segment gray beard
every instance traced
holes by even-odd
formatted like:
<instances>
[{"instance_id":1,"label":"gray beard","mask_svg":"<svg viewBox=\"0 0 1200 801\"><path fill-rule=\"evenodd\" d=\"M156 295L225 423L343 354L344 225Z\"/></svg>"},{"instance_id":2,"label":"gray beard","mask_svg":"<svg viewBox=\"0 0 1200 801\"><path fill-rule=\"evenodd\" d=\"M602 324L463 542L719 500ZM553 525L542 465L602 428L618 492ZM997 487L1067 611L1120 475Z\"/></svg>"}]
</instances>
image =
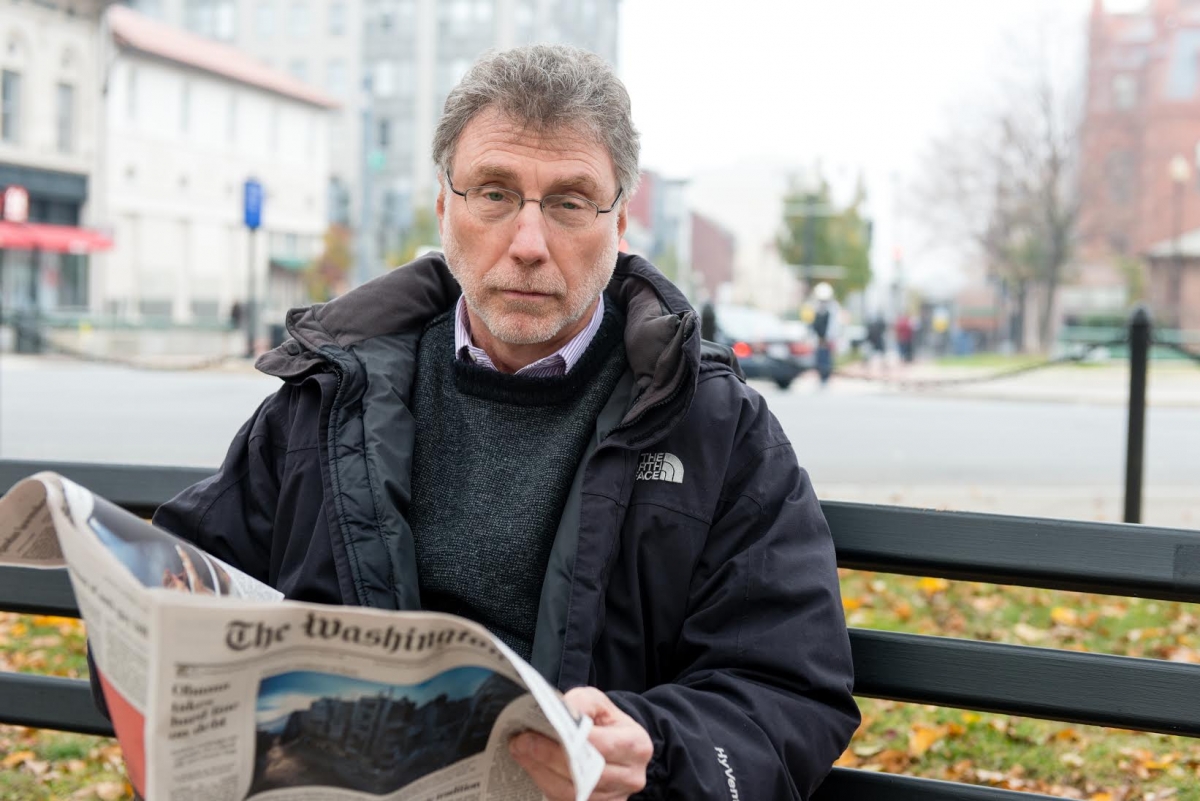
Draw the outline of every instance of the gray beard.
<instances>
[{"instance_id":1,"label":"gray beard","mask_svg":"<svg viewBox=\"0 0 1200 801\"><path fill-rule=\"evenodd\" d=\"M462 289L467 306L481 321L495 339L509 345L531 345L549 341L565 329L579 322L591 309L610 280L615 268L618 246L615 236L592 265L582 286L578 289L575 298L569 298L565 313L560 316L543 319L531 326L512 324L505 320L503 312L496 313L478 303L480 289L488 289L486 285L481 287L475 280L463 278L467 272L457 267L466 261L450 226L446 226L443 233L443 245L448 267Z\"/></svg>"}]
</instances>

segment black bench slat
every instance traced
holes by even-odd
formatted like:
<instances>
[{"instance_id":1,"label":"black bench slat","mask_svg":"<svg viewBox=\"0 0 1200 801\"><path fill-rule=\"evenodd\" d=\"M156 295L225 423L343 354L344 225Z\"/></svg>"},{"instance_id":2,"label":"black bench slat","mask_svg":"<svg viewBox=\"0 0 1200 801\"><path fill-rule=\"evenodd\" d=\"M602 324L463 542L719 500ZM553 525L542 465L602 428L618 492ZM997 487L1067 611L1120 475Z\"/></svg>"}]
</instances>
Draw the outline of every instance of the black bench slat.
<instances>
[{"instance_id":1,"label":"black bench slat","mask_svg":"<svg viewBox=\"0 0 1200 801\"><path fill-rule=\"evenodd\" d=\"M69 577L66 569L43 569L7 566L0 566L0 611L79 618L79 614Z\"/></svg>"},{"instance_id":2,"label":"black bench slat","mask_svg":"<svg viewBox=\"0 0 1200 801\"><path fill-rule=\"evenodd\" d=\"M116 465L96 463L67 463L27 460L0 460L0 493L5 492L19 481L35 473L45 470L57 472L117 505L143 517L150 517L157 507L183 489L214 474L214 469L148 465Z\"/></svg>"},{"instance_id":3,"label":"black bench slat","mask_svg":"<svg viewBox=\"0 0 1200 801\"><path fill-rule=\"evenodd\" d=\"M1068 722L1200 737L1200 665L1157 660L852 628L851 635L855 672L855 693L864 696L1042 718Z\"/></svg>"},{"instance_id":4,"label":"black bench slat","mask_svg":"<svg viewBox=\"0 0 1200 801\"><path fill-rule=\"evenodd\" d=\"M855 769L835 768L813 795L812 801L1053 801L1062 801L1052 796L981 786Z\"/></svg>"},{"instance_id":5,"label":"black bench slat","mask_svg":"<svg viewBox=\"0 0 1200 801\"><path fill-rule=\"evenodd\" d=\"M1138 525L1050 520L986 514L938 511L838 502L821 503L833 534L839 566L881 572L1040 587L1169 600L1200 601L1200 531L1168 529Z\"/></svg>"},{"instance_id":6,"label":"black bench slat","mask_svg":"<svg viewBox=\"0 0 1200 801\"><path fill-rule=\"evenodd\" d=\"M0 672L0 723L97 735L113 736L111 725L95 708L87 680L17 673Z\"/></svg>"}]
</instances>

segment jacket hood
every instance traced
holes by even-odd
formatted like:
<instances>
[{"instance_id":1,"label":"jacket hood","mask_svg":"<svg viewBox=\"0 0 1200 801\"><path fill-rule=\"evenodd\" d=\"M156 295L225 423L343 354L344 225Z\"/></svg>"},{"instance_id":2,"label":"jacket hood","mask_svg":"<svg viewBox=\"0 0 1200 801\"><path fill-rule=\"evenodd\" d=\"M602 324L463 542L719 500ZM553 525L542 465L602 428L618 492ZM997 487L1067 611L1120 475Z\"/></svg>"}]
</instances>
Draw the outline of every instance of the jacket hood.
<instances>
[{"instance_id":1,"label":"jacket hood","mask_svg":"<svg viewBox=\"0 0 1200 801\"><path fill-rule=\"evenodd\" d=\"M341 357L359 343L378 336L420 332L431 319L452 308L462 291L448 269L443 254L434 252L379 277L327 303L290 310L285 322L292 339L257 359L257 369L288 381L354 362ZM681 292L647 260L635 255L619 254L614 273L606 291L626 316L625 342L627 358L636 383L636 397L623 423L633 423L648 411L684 394L689 402L700 369L701 345L697 315Z\"/></svg>"}]
</instances>

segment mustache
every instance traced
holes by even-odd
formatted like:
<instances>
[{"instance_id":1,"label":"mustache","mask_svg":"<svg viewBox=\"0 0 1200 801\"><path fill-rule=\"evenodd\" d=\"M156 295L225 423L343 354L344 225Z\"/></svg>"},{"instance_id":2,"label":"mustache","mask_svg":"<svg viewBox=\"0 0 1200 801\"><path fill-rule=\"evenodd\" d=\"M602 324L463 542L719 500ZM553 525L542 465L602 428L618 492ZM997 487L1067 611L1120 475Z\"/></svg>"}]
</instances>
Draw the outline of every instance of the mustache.
<instances>
[{"instance_id":1,"label":"mustache","mask_svg":"<svg viewBox=\"0 0 1200 801\"><path fill-rule=\"evenodd\" d=\"M493 279L489 277L484 280L484 287L489 290L496 291L509 291L556 296L565 295L566 288L558 281L536 280L529 277L521 279L507 279L500 277Z\"/></svg>"}]
</instances>

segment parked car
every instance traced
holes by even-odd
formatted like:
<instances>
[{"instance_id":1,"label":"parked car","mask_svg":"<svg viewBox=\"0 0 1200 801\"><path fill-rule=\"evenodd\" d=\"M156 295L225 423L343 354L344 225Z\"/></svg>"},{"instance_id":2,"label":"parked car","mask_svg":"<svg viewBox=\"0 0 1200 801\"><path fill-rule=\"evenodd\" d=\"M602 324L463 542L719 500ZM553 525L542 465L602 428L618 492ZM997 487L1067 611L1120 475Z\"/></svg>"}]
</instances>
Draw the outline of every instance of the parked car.
<instances>
[{"instance_id":1,"label":"parked car","mask_svg":"<svg viewBox=\"0 0 1200 801\"><path fill-rule=\"evenodd\" d=\"M717 341L732 348L747 378L771 380L782 389L787 389L796 378L816 365L811 332L803 323L796 321L783 321L768 312L744 306L720 305L715 308Z\"/></svg>"}]
</instances>

